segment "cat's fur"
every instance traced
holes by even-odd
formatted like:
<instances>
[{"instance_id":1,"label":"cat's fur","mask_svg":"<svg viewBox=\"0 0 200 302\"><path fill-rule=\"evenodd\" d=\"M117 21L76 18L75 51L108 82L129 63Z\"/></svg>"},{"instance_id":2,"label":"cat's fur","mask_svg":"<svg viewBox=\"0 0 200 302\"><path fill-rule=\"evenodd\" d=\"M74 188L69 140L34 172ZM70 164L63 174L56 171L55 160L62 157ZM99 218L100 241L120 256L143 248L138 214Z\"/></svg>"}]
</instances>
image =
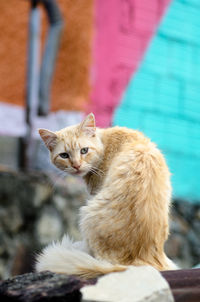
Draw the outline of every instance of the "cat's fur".
<instances>
[{"instance_id":1,"label":"cat's fur","mask_svg":"<svg viewBox=\"0 0 200 302\"><path fill-rule=\"evenodd\" d=\"M88 277L93 277L110 272L125 270L127 265L151 265L160 270L175 268L174 264L167 258L164 252L164 244L168 236L169 229L168 224L168 217L171 194L170 175L163 156L154 144L140 132L125 128L117 127L105 129L96 129L94 116L90 113L80 125L68 127L55 133L44 129L39 130L40 135L50 151L52 163L62 170L83 176L91 194L91 198L87 202L80 210L80 228L83 238L82 242L73 242L67 237L60 243L54 243L43 250L42 254L38 256L36 267L37 271L46 270L62 273L73 274ZM63 159L59 154L67 152L71 158ZM80 154L81 148L89 148L87 154Z\"/></svg>"}]
</instances>

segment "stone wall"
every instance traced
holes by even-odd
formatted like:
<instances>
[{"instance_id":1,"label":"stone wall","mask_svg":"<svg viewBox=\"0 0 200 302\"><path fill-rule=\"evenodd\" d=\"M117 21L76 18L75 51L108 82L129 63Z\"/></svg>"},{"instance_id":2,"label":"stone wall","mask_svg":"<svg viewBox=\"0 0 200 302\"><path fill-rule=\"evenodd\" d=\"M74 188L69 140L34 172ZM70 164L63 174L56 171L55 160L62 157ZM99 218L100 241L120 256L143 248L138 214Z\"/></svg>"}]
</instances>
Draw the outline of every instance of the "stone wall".
<instances>
[{"instance_id":1,"label":"stone wall","mask_svg":"<svg viewBox=\"0 0 200 302\"><path fill-rule=\"evenodd\" d=\"M9 276L24 273L32 270L34 261L35 254L45 245L55 239L61 238L66 232L77 240L80 236L78 230L78 209L83 203L87 196L84 185L80 179L75 179L71 177L61 178L52 174L48 176L37 172L29 174L5 171L0 173L0 278L5 278Z\"/></svg>"},{"instance_id":2,"label":"stone wall","mask_svg":"<svg viewBox=\"0 0 200 302\"><path fill-rule=\"evenodd\" d=\"M166 247L166 252L170 258L171 258L182 268L190 268L196 266L200 264L200 204L198 203L195 204L181 200L174 200L171 211L170 230L170 235L165 247Z\"/></svg>"},{"instance_id":3,"label":"stone wall","mask_svg":"<svg viewBox=\"0 0 200 302\"><path fill-rule=\"evenodd\" d=\"M19 274L31 271L33 267L35 254L45 245L53 240L61 238L65 232L76 239L80 239L80 235L78 229L78 209L83 204L87 197L85 187L81 179L68 176L63 178L51 173L47 175L37 172L27 174L19 172L0 171L0 279ZM200 206L194 205L176 200L172 209L171 234L169 240L166 245L166 252L182 267L191 267L197 264L200 258Z\"/></svg>"}]
</instances>

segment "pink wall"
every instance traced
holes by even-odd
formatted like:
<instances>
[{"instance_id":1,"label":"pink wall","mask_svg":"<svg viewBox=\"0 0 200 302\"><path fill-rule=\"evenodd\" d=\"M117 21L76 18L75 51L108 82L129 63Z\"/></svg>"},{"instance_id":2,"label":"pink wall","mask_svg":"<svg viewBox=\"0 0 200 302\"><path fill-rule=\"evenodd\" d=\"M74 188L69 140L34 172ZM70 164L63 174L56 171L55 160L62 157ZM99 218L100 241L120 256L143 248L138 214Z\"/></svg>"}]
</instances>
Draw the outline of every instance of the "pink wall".
<instances>
[{"instance_id":1,"label":"pink wall","mask_svg":"<svg viewBox=\"0 0 200 302\"><path fill-rule=\"evenodd\" d=\"M131 76L136 70L141 61L148 44L157 27L158 24L167 6L171 0L108 0L96 0L96 12L95 27L96 29L94 47L94 64L92 68L92 83L91 104L88 110L93 112L96 116L98 126L105 127L109 126L111 123L113 111L118 104Z\"/></svg>"}]
</instances>

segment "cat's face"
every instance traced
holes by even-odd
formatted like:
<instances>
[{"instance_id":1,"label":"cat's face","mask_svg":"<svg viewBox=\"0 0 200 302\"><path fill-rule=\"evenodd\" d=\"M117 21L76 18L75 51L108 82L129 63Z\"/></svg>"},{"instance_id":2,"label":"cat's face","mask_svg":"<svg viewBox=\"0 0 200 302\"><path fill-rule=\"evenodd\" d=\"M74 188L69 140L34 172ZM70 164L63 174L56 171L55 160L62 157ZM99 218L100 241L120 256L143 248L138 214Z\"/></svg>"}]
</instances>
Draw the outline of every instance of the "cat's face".
<instances>
[{"instance_id":1,"label":"cat's face","mask_svg":"<svg viewBox=\"0 0 200 302\"><path fill-rule=\"evenodd\" d=\"M52 163L58 168L68 173L75 175L84 176L89 172L95 170L95 166L99 161L101 157L102 151L102 144L100 139L96 132L94 116L93 114L89 114L86 118L80 125L72 126L61 130L56 132L52 132L48 130L44 129L40 129L39 132L41 137L50 151Z\"/></svg>"}]
</instances>

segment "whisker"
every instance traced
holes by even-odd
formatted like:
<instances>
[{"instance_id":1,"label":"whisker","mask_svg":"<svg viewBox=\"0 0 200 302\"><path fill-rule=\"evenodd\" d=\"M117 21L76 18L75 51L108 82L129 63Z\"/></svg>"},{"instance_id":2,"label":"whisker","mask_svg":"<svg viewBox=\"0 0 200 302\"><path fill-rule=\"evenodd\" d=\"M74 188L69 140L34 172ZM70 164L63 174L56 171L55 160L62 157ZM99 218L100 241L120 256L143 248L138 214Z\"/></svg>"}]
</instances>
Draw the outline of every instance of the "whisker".
<instances>
[{"instance_id":1,"label":"whisker","mask_svg":"<svg viewBox=\"0 0 200 302\"><path fill-rule=\"evenodd\" d=\"M93 168L95 167L91 167L90 170L92 173L98 176L102 176L102 173L99 173L101 172L96 169Z\"/></svg>"},{"instance_id":2,"label":"whisker","mask_svg":"<svg viewBox=\"0 0 200 302\"><path fill-rule=\"evenodd\" d=\"M91 168L100 174L102 174L103 176L104 172L102 170L96 167L93 167Z\"/></svg>"},{"instance_id":3,"label":"whisker","mask_svg":"<svg viewBox=\"0 0 200 302\"><path fill-rule=\"evenodd\" d=\"M91 172L96 175L99 176L100 176L95 170L91 169L90 168L90 172Z\"/></svg>"}]
</instances>

